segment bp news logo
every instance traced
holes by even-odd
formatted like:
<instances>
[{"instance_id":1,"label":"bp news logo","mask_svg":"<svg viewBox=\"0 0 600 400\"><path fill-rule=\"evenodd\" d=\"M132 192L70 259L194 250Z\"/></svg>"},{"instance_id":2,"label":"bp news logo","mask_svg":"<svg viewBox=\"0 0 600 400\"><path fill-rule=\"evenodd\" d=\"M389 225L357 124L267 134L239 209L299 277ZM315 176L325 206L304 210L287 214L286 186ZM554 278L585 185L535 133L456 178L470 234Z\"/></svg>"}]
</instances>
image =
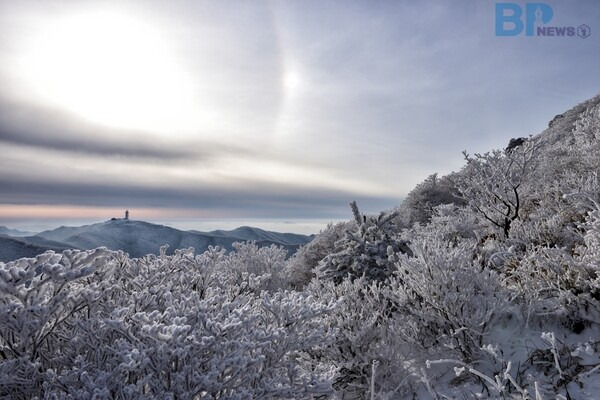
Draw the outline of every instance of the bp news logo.
<instances>
[{"instance_id":1,"label":"bp news logo","mask_svg":"<svg viewBox=\"0 0 600 400\"><path fill-rule=\"evenodd\" d=\"M554 16L554 12L552 7L545 3L526 3L524 7L515 3L496 3L495 14L495 28L496 36L516 36L520 35L525 31L525 36L560 37L572 37L577 36L584 39L591 35L591 29L588 25L584 24L577 26L564 26L548 25L552 20Z\"/></svg>"}]
</instances>

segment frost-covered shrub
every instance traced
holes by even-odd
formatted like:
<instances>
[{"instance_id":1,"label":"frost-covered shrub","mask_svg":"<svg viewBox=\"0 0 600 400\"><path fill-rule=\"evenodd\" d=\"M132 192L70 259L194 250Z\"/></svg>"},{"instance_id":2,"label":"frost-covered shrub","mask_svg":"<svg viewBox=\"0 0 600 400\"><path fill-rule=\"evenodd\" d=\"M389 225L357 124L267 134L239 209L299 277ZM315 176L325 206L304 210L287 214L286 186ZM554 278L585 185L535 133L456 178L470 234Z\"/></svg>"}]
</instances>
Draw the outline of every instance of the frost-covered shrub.
<instances>
[{"instance_id":1,"label":"frost-covered shrub","mask_svg":"<svg viewBox=\"0 0 600 400\"><path fill-rule=\"evenodd\" d=\"M297 290L301 289L311 281L315 276L315 270L321 260L335 252L335 243L344 237L348 231L356 227L353 222L340 222L335 224L331 223L310 242L301 248L290 258L281 275L283 280L292 288Z\"/></svg>"},{"instance_id":2,"label":"frost-covered shrub","mask_svg":"<svg viewBox=\"0 0 600 400\"><path fill-rule=\"evenodd\" d=\"M332 331L324 322L325 316L334 309L335 302L321 302L299 292L268 292L262 285L271 279L270 270L279 268L285 255L276 248L259 249L252 245L242 246L228 256L214 248L201 255L194 255L192 249L178 250L170 257L163 247L161 255L130 259L122 253L101 249L83 252L46 253L35 259L24 259L0 265L0 396L18 399L23 398L178 398L232 399L237 398L302 398L331 393L331 367L311 358L311 352L319 352L331 343ZM248 279L239 280L240 272L254 276L260 284L248 291Z\"/></svg>"},{"instance_id":3,"label":"frost-covered shrub","mask_svg":"<svg viewBox=\"0 0 600 400\"><path fill-rule=\"evenodd\" d=\"M328 347L321 357L338 368L334 380L337 397L345 399L363 399L372 391L382 398L400 398L414 392L420 381L419 366L425 368L425 359L431 354L454 356L467 363L482 358L480 349L495 322L505 314L510 305L508 293L500 284L497 273L487 268L482 268L482 263L477 257L475 249L477 241L456 236L452 242L445 240L454 225L450 224L447 230L439 229L435 235L413 235L411 239L412 257L400 252L393 256L398 268L391 278L382 283L365 277L354 279L347 277L338 283L328 280L314 280L305 290L326 302L341 299L337 308L327 316L327 324L336 328L335 344Z\"/></svg>"},{"instance_id":4,"label":"frost-covered shrub","mask_svg":"<svg viewBox=\"0 0 600 400\"><path fill-rule=\"evenodd\" d=\"M586 230L583 236L585 244L576 247L574 251L564 248L548 247L529 245L524 253L509 258L502 271L504 277L505 285L515 291L521 298L529 319L533 316L553 316L566 321L568 325L576 331L584 330L584 322L592 321L596 323L600 322L600 273L598 245L598 219L597 212L591 212L582 228Z\"/></svg>"},{"instance_id":5,"label":"frost-covered shrub","mask_svg":"<svg viewBox=\"0 0 600 400\"><path fill-rule=\"evenodd\" d=\"M594 198L600 199L598 189L599 185L596 174L581 174L573 170L563 170L556 176L539 176L535 181L535 185L531 185L528 194L529 201L523 205L521 214L522 218L514 222L511 233L511 239L519 241L523 244L531 244L536 246L564 248L571 252L579 245L583 244L580 225L584 222L587 212L593 209L593 204L587 199Z\"/></svg>"},{"instance_id":6,"label":"frost-covered shrub","mask_svg":"<svg viewBox=\"0 0 600 400\"><path fill-rule=\"evenodd\" d=\"M503 273L505 285L513 290L521 297L520 301L526 308L528 315L565 315L564 306L573 302L588 278L581 275L587 275L583 266L575 261L570 254L562 249L530 246L522 257L515 257L509 260L503 269Z\"/></svg>"},{"instance_id":7,"label":"frost-covered shrub","mask_svg":"<svg viewBox=\"0 0 600 400\"><path fill-rule=\"evenodd\" d=\"M554 204L563 204L563 212L556 212L555 217L543 222L541 218L531 218L516 229L525 246L521 251L510 249L505 258L501 271L506 285L514 291L523 302L529 316L552 315L576 326L575 330L583 329L582 321L598 321L600 290L598 255L598 246L600 206L598 202L597 180L584 177L581 179L571 179L568 187L573 191L555 200ZM543 210L547 213L549 208L547 201Z\"/></svg>"},{"instance_id":8,"label":"frost-covered shrub","mask_svg":"<svg viewBox=\"0 0 600 400\"><path fill-rule=\"evenodd\" d=\"M396 396L406 390L406 373L403 366L406 355L402 340L393 331L394 319L403 317L394 312L394 306L386 295L380 283L368 281L364 277L352 280L347 278L338 284L324 280L313 280L305 290L314 297L326 303L338 301L336 308L326 316L325 322L335 330L335 341L316 356L337 370L333 380L333 386L336 390L336 397L340 399L367 399L371 386L382 399L386 396ZM374 381L372 374L375 369L376 376ZM373 369L373 362L377 367Z\"/></svg>"},{"instance_id":9,"label":"frost-covered shrub","mask_svg":"<svg viewBox=\"0 0 600 400\"><path fill-rule=\"evenodd\" d=\"M103 247L90 252L74 251L65 251L62 255L51 252L47 252L34 258L26 258L7 263L0 263L0 355L2 359L0 390L0 395L15 393L26 395L31 388L39 387L43 379L44 367L61 360L55 349L71 341L77 329L76 321L88 312L93 305L103 294L99 285L85 285L80 282L106 264L111 253Z\"/></svg>"},{"instance_id":10,"label":"frost-covered shrub","mask_svg":"<svg viewBox=\"0 0 600 400\"><path fill-rule=\"evenodd\" d=\"M415 237L411 242L413 258L401 253L398 257L398 271L388 286L388 296L404 317L403 323L399 328L398 334L406 341L424 349L454 349L466 360L470 361L477 353L491 325L508 308L508 293L501 287L496 272L482 266L476 256L474 240L464 240L457 243L450 243L435 237Z\"/></svg>"},{"instance_id":11,"label":"frost-covered shrub","mask_svg":"<svg viewBox=\"0 0 600 400\"><path fill-rule=\"evenodd\" d=\"M259 247L253 242L246 242L242 243L233 243L234 251L224 257L219 264L218 275L225 285L229 287L238 287L244 290L248 290L259 293L263 290L268 290L273 291L285 285L280 276L286 264L287 251L282 247L274 245L266 247Z\"/></svg>"},{"instance_id":12,"label":"frost-covered shrub","mask_svg":"<svg viewBox=\"0 0 600 400\"><path fill-rule=\"evenodd\" d=\"M408 251L408 247L400 238L394 227L392 220L396 217L397 213L388 213L382 212L378 217L362 215L354 201L350 205L352 210L357 231L347 231L345 237L336 242L334 251L320 262L317 275L323 279L329 279L339 284L347 277L353 278L365 277L370 280L381 282L388 278L396 268L391 256L396 253Z\"/></svg>"},{"instance_id":13,"label":"frost-covered shrub","mask_svg":"<svg viewBox=\"0 0 600 400\"><path fill-rule=\"evenodd\" d=\"M434 214L434 208L443 204L449 204L464 205L464 200L460 198L457 190L454 186L451 177L445 177L439 178L436 174L432 174L424 181L416 186L407 196L403 201L400 207L400 214L406 226L412 226L416 223L427 223Z\"/></svg>"},{"instance_id":14,"label":"frost-covered shrub","mask_svg":"<svg viewBox=\"0 0 600 400\"><path fill-rule=\"evenodd\" d=\"M580 260L588 266L590 270L594 271L600 277L600 206L589 212L584 223L579 226L584 232L583 236L584 246L578 249L577 250Z\"/></svg>"},{"instance_id":15,"label":"frost-covered shrub","mask_svg":"<svg viewBox=\"0 0 600 400\"><path fill-rule=\"evenodd\" d=\"M436 237L443 241L450 243L457 243L465 239L482 239L489 233L481 222L479 218L467 209L453 204L444 204L433 208L430 223L423 225L413 227L413 229L405 231L403 235L408 243L415 237Z\"/></svg>"},{"instance_id":16,"label":"frost-covered shrub","mask_svg":"<svg viewBox=\"0 0 600 400\"><path fill-rule=\"evenodd\" d=\"M104 388L117 397L130 397L139 398L172 396L176 398L253 398L266 397L297 398L310 394L323 394L329 391L327 382L323 377L324 371L304 369L305 350L318 348L326 344L328 334L317 318L329 309L318 303L306 302L306 298L297 293L279 293L272 297L266 294L259 300L243 296L230 300L218 290L201 300L198 291L184 295L165 290L160 306L142 312L132 313L130 308L119 308L108 317L93 324L82 339L90 345L98 345L98 350L86 357L74 359L70 369L62 370L47 386L46 391L61 393L68 392L78 398L90 396L96 388ZM77 378L83 374L93 382L86 387L79 387ZM100 366L97 362L98 358L103 360Z\"/></svg>"}]
</instances>

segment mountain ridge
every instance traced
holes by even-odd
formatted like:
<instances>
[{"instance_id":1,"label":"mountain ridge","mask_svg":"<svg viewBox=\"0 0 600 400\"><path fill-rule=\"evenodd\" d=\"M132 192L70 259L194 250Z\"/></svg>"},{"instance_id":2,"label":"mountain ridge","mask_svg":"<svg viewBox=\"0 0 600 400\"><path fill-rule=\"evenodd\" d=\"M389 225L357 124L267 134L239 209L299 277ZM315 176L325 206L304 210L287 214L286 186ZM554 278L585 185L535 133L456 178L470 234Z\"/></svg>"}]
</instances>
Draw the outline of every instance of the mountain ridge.
<instances>
[{"instance_id":1,"label":"mountain ridge","mask_svg":"<svg viewBox=\"0 0 600 400\"><path fill-rule=\"evenodd\" d=\"M68 249L77 248L66 244L52 241L41 238L25 237L16 237L0 234L0 262L5 262L10 261L24 257L32 257L50 250L57 252L61 252Z\"/></svg>"},{"instance_id":2,"label":"mountain ridge","mask_svg":"<svg viewBox=\"0 0 600 400\"><path fill-rule=\"evenodd\" d=\"M5 226L0 226L0 235L6 235L14 237L18 237L31 236L35 235L37 233L27 231L23 231L16 229L9 228Z\"/></svg>"},{"instance_id":3,"label":"mountain ridge","mask_svg":"<svg viewBox=\"0 0 600 400\"><path fill-rule=\"evenodd\" d=\"M18 238L8 235L0 235L0 261L9 261L17 258L33 256L35 251L42 252L49 250L60 251L71 248L88 250L99 247L106 247L112 250L121 250L127 253L132 257L141 257L147 254L158 254L162 245L169 244L168 254L172 254L176 249L192 247L199 253L207 250L209 246L220 246L229 251L233 249L233 242L255 241L259 247L274 245L283 246L291 256L301 246L310 242L314 236L310 236L298 234L273 232L247 226L243 226L230 231L224 230L217 230L209 232L193 231L185 231L163 225L138 220L116 219L80 226L62 226L33 235Z\"/></svg>"}]
</instances>

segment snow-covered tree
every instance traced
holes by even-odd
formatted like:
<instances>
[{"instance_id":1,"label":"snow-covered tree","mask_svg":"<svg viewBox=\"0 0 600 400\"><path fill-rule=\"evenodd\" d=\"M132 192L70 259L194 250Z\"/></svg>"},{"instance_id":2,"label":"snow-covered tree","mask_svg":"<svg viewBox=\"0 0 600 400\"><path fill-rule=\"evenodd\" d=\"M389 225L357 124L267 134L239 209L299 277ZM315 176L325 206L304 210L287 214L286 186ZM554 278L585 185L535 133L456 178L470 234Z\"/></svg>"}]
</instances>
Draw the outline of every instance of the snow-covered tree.
<instances>
[{"instance_id":1,"label":"snow-covered tree","mask_svg":"<svg viewBox=\"0 0 600 400\"><path fill-rule=\"evenodd\" d=\"M361 215L356 202L350 204L356 226L356 231L347 231L345 237L336 242L334 252L320 262L318 276L324 279L330 279L337 283L341 282L345 277L358 278L363 276L370 280L381 282L388 278L395 269L395 264L390 256L398 252L408 251L408 247L400 238L394 228L393 219L397 216L397 212L388 213L383 212L376 216Z\"/></svg>"},{"instance_id":2,"label":"snow-covered tree","mask_svg":"<svg viewBox=\"0 0 600 400\"><path fill-rule=\"evenodd\" d=\"M307 285L315 276L315 270L318 266L319 262L335 251L335 244L346 235L346 232L355 228L354 222L347 222L331 223L310 242L299 249L290 259L282 272L282 277L290 287L297 290L301 289Z\"/></svg>"},{"instance_id":3,"label":"snow-covered tree","mask_svg":"<svg viewBox=\"0 0 600 400\"><path fill-rule=\"evenodd\" d=\"M461 171L452 178L461 195L469 205L494 226L500 228L506 238L508 238L512 222L520 217L521 209L526 198L526 188L524 187L532 176L535 168L535 144L533 140L528 140L522 145L505 152L498 150L482 154L469 155L463 152L467 164Z\"/></svg>"}]
</instances>

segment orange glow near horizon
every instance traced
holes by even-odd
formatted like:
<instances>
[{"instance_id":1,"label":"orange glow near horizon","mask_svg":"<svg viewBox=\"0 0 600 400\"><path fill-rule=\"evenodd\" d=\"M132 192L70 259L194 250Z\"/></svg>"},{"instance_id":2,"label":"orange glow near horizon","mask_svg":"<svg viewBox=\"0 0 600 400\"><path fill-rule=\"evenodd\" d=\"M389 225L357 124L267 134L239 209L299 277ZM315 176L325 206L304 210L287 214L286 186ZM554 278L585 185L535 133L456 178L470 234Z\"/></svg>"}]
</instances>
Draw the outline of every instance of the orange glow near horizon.
<instances>
[{"instance_id":1,"label":"orange glow near horizon","mask_svg":"<svg viewBox=\"0 0 600 400\"><path fill-rule=\"evenodd\" d=\"M109 219L114 217L119 218L123 217L126 208L122 207L105 207L62 205L30 205L0 204L0 219L94 219L96 218L104 220ZM173 218L188 217L207 217L212 216L208 212L199 210L147 208L130 208L131 219Z\"/></svg>"}]
</instances>

